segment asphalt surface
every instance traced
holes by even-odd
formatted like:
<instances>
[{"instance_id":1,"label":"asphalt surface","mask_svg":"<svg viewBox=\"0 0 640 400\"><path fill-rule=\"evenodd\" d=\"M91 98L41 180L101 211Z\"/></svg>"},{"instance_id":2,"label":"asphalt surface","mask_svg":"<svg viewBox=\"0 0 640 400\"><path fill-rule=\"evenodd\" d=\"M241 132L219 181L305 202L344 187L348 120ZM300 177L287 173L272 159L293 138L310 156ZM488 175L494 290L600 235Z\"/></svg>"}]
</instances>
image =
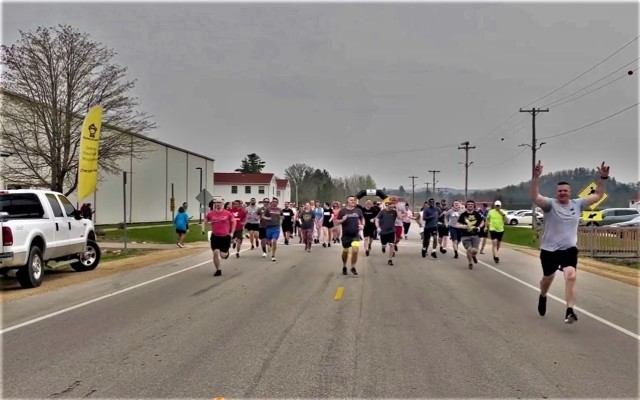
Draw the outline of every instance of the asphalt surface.
<instances>
[{"instance_id":1,"label":"asphalt surface","mask_svg":"<svg viewBox=\"0 0 640 400\"><path fill-rule=\"evenodd\" d=\"M526 284L537 286L541 271L537 258L504 248L498 266L493 263L489 247L473 270L467 269L465 256L454 260L451 250L435 259L421 257L417 238L402 243L394 265L389 267L377 241L370 257L360 256L358 276L342 276L339 245L324 249L316 244L309 255L300 245L279 246L277 263L263 258L257 249L223 261L223 276L214 278L209 253L112 276L6 304L3 308L2 356L3 398L214 398L338 398L441 398L445 397L538 398L638 398L638 288L584 272L578 274L578 323L564 324L564 304L549 297L546 317L537 315L537 292ZM563 299L564 280L559 274L550 293ZM343 287L343 297L335 299L338 288Z\"/></svg>"}]
</instances>

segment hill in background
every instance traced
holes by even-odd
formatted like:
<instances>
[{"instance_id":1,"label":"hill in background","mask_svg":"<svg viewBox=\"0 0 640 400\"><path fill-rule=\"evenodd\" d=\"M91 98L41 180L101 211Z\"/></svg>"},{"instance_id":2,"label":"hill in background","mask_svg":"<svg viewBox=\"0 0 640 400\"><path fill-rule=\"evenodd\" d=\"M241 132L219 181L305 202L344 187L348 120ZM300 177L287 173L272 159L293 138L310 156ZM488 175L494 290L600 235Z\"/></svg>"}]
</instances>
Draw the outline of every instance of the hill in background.
<instances>
[{"instance_id":1,"label":"hill in background","mask_svg":"<svg viewBox=\"0 0 640 400\"><path fill-rule=\"evenodd\" d=\"M502 188L485 190L468 189L469 198L479 201L492 201L498 199L502 201L505 208L529 208L531 204L528 194L531 181L529 180L515 185L510 185ZM543 175L540 181L540 193L545 196L553 197L557 183L561 181L570 182L572 189L572 195L577 196L580 191L589 184L599 179L596 169L577 168L573 170L565 170ZM608 198L598 208L629 207L629 201L637 197L640 187L640 183L619 183L612 176L607 183L607 192ZM434 198L438 199L446 198L450 203L454 200L464 198L464 189L450 188L437 188L438 195ZM411 200L412 191L401 186L397 189L385 189L388 194L399 195ZM432 192L426 194L424 189L415 193L416 204L420 204L430 197L434 197Z\"/></svg>"}]
</instances>

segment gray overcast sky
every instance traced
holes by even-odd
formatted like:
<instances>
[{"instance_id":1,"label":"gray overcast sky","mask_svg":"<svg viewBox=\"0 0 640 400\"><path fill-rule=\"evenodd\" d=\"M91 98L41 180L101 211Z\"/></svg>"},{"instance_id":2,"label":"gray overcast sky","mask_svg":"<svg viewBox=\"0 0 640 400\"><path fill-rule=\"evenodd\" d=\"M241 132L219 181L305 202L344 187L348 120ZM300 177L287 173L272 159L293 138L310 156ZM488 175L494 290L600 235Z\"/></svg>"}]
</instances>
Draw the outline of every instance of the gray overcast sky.
<instances>
[{"instance_id":1,"label":"gray overcast sky","mask_svg":"<svg viewBox=\"0 0 640 400\"><path fill-rule=\"evenodd\" d=\"M464 152L456 146L467 139L478 148L470 152L469 188L494 188L530 179L531 150L517 145L531 142L531 115L519 112L492 135L487 134L522 106L545 106L636 60L627 68L581 93L621 76L620 80L568 104L557 104L537 119L538 138L572 130L607 116L638 102L638 72L628 77L626 70L638 68L638 40L574 83L535 104L528 104L571 80L638 36L638 3L629 3L507 4L461 3L383 4L232 4L203 3L3 4L3 44L15 43L19 31L63 23L71 24L119 52L116 61L129 68L129 77L139 80L134 93L140 98L142 110L154 115L159 127L150 136L216 158L216 171L233 171L245 155L256 151L267 163L267 170L282 176L285 167L300 161L329 171L332 175L371 174L380 187L410 186L409 175L417 175L421 188L429 170L440 170L438 187L464 187ZM580 166L595 167L604 161L611 164L612 175L623 182L638 181L638 107L588 128L549 140L539 153L547 172ZM418 151L414 150L448 145L452 147Z\"/></svg>"}]
</instances>

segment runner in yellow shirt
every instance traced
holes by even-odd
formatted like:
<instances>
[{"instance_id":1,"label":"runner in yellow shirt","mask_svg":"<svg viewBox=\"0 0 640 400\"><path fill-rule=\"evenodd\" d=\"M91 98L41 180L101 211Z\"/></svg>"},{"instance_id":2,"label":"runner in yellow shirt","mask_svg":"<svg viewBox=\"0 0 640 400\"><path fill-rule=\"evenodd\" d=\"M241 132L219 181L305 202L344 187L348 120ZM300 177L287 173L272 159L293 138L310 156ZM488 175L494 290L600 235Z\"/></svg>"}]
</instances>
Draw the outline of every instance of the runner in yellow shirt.
<instances>
[{"instance_id":1,"label":"runner in yellow shirt","mask_svg":"<svg viewBox=\"0 0 640 400\"><path fill-rule=\"evenodd\" d=\"M505 223L507 222L506 213L501 210L501 201L497 199L494 203L494 208L490 210L487 216L487 223L491 240L492 240L492 249L494 262L499 264L499 259L498 254L503 236Z\"/></svg>"}]
</instances>

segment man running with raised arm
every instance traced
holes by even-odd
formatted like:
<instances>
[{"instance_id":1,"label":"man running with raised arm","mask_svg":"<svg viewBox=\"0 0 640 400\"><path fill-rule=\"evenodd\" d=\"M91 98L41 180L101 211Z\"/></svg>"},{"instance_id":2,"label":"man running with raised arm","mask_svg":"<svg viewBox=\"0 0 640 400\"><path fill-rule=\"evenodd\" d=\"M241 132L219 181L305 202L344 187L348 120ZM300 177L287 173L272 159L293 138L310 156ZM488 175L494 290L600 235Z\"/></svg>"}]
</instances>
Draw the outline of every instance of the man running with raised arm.
<instances>
[{"instance_id":1,"label":"man running with raised arm","mask_svg":"<svg viewBox=\"0 0 640 400\"><path fill-rule=\"evenodd\" d=\"M538 311L541 316L546 315L546 307L547 293L552 283L557 270L561 270L565 278L565 293L566 305L565 322L570 324L578 320L573 308L576 300L576 274L578 258L577 239L577 231L582 212L601 199L605 191L606 181L609 177L609 167L603 162L598 169L600 177L597 187L596 192L583 199L571 199L571 191L570 184L564 181L557 184L555 198L545 197L539 194L539 181L543 168L540 160L534 170L530 193L530 197L536 205L544 211L544 229L540 247L540 258L543 271L543 276L540 282L540 293L538 303Z\"/></svg>"},{"instance_id":2,"label":"man running with raised arm","mask_svg":"<svg viewBox=\"0 0 640 400\"><path fill-rule=\"evenodd\" d=\"M211 232L210 245L213 252L213 261L216 271L213 276L221 276L220 262L220 258L227 259L229 256L229 249L231 246L231 240L233 232L235 231L236 221L231 212L223 209L223 199L219 199L214 202L213 199L209 204L210 210L206 215L202 223L202 234L206 234L206 226L207 222L211 224Z\"/></svg>"},{"instance_id":3,"label":"man running with raised arm","mask_svg":"<svg viewBox=\"0 0 640 400\"><path fill-rule=\"evenodd\" d=\"M340 210L336 223L342 224L342 235L341 239L343 249L342 253L343 269L342 268L343 275L347 275L347 262L349 255L349 249L351 249L351 271L354 275L358 275L357 271L355 267L357 262L359 245L359 231L364 228L364 217L361 209L356 207L357 201L355 196L349 196L345 207Z\"/></svg>"}]
</instances>

